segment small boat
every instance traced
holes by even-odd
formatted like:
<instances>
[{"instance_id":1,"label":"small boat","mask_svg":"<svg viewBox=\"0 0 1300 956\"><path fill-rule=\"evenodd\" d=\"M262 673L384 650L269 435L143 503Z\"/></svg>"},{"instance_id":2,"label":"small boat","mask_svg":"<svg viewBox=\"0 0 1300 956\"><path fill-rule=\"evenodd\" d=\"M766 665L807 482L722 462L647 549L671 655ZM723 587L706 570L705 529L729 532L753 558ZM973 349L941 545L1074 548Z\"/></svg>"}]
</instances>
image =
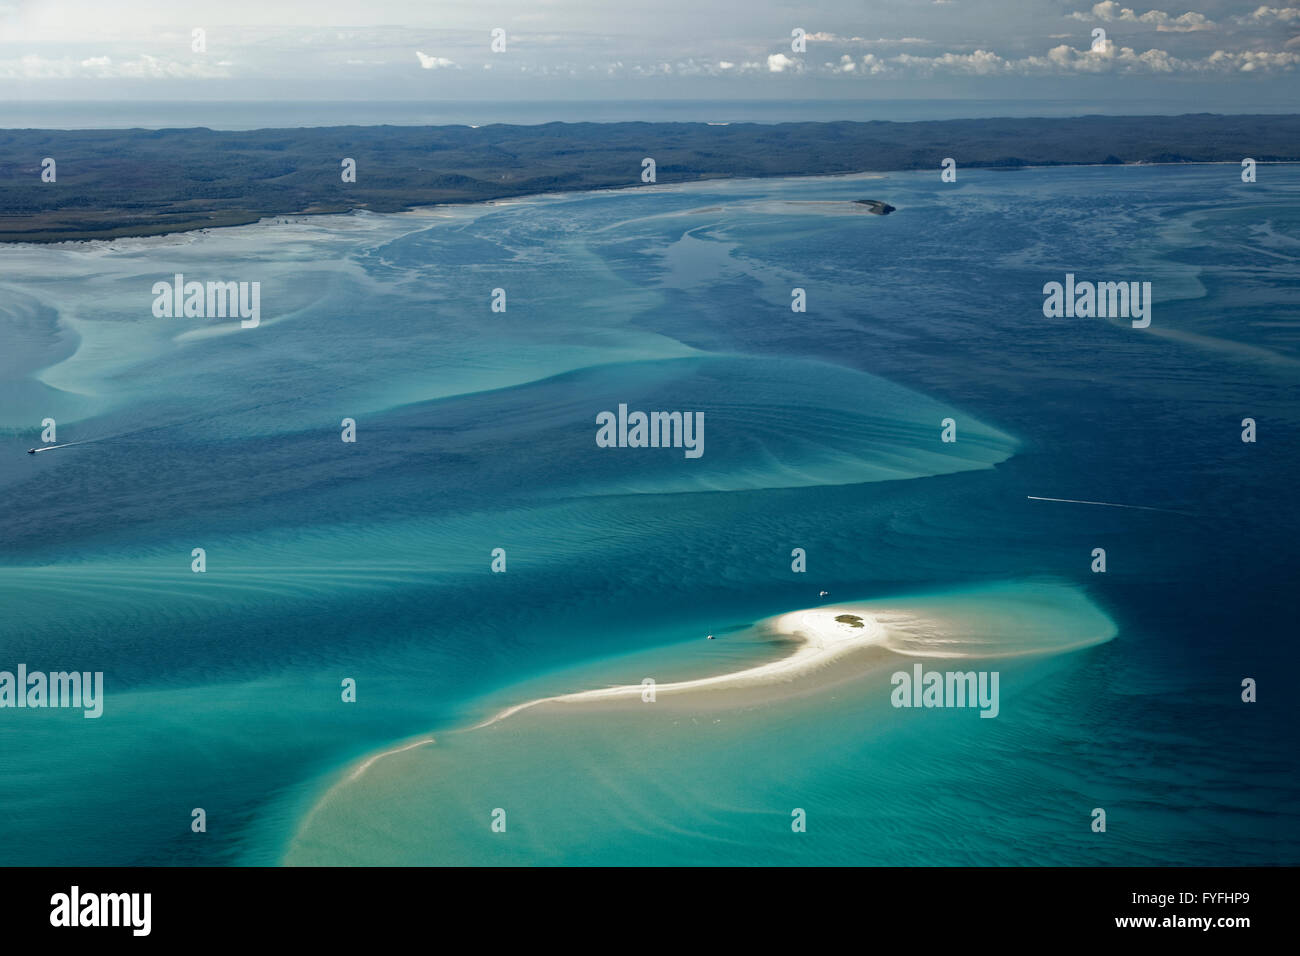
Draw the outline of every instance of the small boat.
<instances>
[{"instance_id":1,"label":"small boat","mask_svg":"<svg viewBox=\"0 0 1300 956\"><path fill-rule=\"evenodd\" d=\"M28 450L28 454L33 454L33 456L36 452L36 448L29 448Z\"/></svg>"},{"instance_id":2,"label":"small boat","mask_svg":"<svg viewBox=\"0 0 1300 956\"><path fill-rule=\"evenodd\" d=\"M714 636L712 634L708 634L706 638L708 640L714 640Z\"/></svg>"}]
</instances>

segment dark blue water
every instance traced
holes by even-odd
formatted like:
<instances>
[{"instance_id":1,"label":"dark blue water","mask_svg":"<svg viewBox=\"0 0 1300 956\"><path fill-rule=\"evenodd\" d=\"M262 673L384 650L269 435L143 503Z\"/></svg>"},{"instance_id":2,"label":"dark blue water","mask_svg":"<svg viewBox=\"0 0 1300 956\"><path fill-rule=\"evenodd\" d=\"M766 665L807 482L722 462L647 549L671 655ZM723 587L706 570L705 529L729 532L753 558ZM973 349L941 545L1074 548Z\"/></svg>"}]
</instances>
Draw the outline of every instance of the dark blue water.
<instances>
[{"instance_id":1,"label":"dark blue water","mask_svg":"<svg viewBox=\"0 0 1300 956\"><path fill-rule=\"evenodd\" d=\"M103 669L110 693L101 720L55 711L0 711L0 860L6 863L273 862L325 772L391 740L463 719L476 697L545 670L678 640L815 603L818 589L862 598L1043 578L1077 585L1119 625L1116 640L1056 664L996 720L948 724L940 735L900 721L885 742L825 732L800 762L769 754L772 768L827 787L858 829L833 859L909 863L1295 863L1300 855L1292 682L1296 507L1300 180L1289 167L1265 167L1250 186L1229 166L963 172L957 185L926 175L716 184L564 197L422 217L344 217L82 248L6 248L0 255L0 319L17 356L5 370L0 667ZM263 282L263 326L205 337L206 320L153 319L151 284L180 270L194 277ZM642 408L705 410L706 455L596 449L594 415L623 401ZM1150 330L1098 319L1044 319L1042 285L1065 276L1152 282L1156 298ZM29 458L43 416L59 419L59 440L91 443ZM899 210L880 218L839 206L783 204L883 198ZM1104 842L1089 838L1087 814L1104 805L1113 822ZM1029 495L1144 506L1133 510L1026 500ZM809 551L808 576L790 573L793 546ZM191 808L208 810L209 834L189 832ZM358 704L339 702L341 678L358 680ZM339 442L344 416L358 419L358 443ZM939 421L956 419L960 441L940 443ZM807 289L808 313L789 311L792 287ZM190 572L191 548L208 550L207 574ZM489 572L494 547L509 552L508 574ZM1241 703L1244 677L1259 680L1259 702ZM510 294L504 316L488 308L495 287ZM1088 570L1096 546L1108 554L1106 575ZM1258 442L1240 441L1242 418L1258 422ZM870 827L888 809L889 837Z\"/></svg>"}]
</instances>

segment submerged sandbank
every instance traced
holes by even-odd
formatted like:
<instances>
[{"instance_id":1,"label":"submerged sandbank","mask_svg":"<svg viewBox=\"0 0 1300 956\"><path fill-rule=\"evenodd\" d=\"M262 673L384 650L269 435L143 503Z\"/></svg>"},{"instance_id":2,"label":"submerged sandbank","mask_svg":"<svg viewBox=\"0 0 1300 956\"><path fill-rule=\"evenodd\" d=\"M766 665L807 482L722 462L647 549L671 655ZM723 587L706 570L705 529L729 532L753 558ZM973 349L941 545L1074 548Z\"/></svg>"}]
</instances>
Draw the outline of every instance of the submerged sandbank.
<instances>
[{"instance_id":1,"label":"submerged sandbank","mask_svg":"<svg viewBox=\"0 0 1300 956\"><path fill-rule=\"evenodd\" d=\"M758 686L795 678L825 666L836 658L872 644L880 643L886 636L886 632L875 619L849 606L820 608L790 613L773 619L773 631L791 639L793 650L788 656L734 672L682 681L654 685L655 696ZM646 691L644 683L595 689L532 700L506 708L470 729L487 727L526 709L548 703L578 703L633 699L641 700Z\"/></svg>"},{"instance_id":2,"label":"submerged sandbank","mask_svg":"<svg viewBox=\"0 0 1300 956\"><path fill-rule=\"evenodd\" d=\"M727 673L654 684L654 702L673 710L706 710L743 708L817 693L911 658L928 658L957 660L1009 658L1062 653L1109 641L1116 633L1115 623L1075 587L1053 583L1024 582L907 598L851 602L790 612L757 622L752 629L790 644L787 655ZM638 681L536 698L504 707L460 733L493 728L524 712L595 712L636 709L646 704L647 674ZM345 776L346 783L357 783L378 760L436 741L426 734L416 741L382 751L358 762Z\"/></svg>"},{"instance_id":3,"label":"submerged sandbank","mask_svg":"<svg viewBox=\"0 0 1300 956\"><path fill-rule=\"evenodd\" d=\"M849 602L777 615L751 625L748 636L770 656L773 643L788 645L788 653L718 674L659 683L650 702L641 682L655 671L650 655L610 663L610 685L539 697L495 710L485 719L461 730L407 739L345 767L301 819L282 859L286 864L503 863L586 861L599 857L627 863L620 852L658 833L685 848L718 825L720 815L736 814L736 854L746 840L766 840L751 814L769 812L756 793L785 792L791 777L816 779L821 766L851 752L856 763L915 722L890 706L890 674L926 658L961 661L959 670L1004 670L1002 713L1016 720L1020 687L1044 672L1047 658L1109 640L1116 634L1115 624L1076 587L1056 584L1020 582L926 596ZM510 814L512 839L497 838L484 821L496 807ZM717 645L699 636L701 656Z\"/></svg>"}]
</instances>

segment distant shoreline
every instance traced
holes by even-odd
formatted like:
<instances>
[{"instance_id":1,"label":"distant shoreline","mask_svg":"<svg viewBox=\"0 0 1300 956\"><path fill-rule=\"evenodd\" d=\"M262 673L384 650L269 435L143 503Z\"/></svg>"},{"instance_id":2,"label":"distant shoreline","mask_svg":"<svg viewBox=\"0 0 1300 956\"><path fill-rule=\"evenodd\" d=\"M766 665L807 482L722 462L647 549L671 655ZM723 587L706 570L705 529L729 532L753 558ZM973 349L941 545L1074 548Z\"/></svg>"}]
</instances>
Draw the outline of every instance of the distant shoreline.
<instances>
[{"instance_id":1,"label":"distant shoreline","mask_svg":"<svg viewBox=\"0 0 1300 956\"><path fill-rule=\"evenodd\" d=\"M95 234L40 240L10 238L0 232L0 245L77 245L95 242L111 242L119 239L142 238L159 238L205 233L213 230L256 225L281 219L292 220L316 217L347 215L359 210L374 212L363 207L341 210L321 210L266 214L243 221L225 222L218 225L206 224L116 235ZM423 211L480 204L491 205L561 196L581 192L620 192L634 190L641 187L629 185L586 189L558 189L483 200L467 200L413 205L407 208L379 213L383 215L418 214ZM1232 161L1140 162L1117 164L1095 163L1060 163L1014 167L1018 172L1057 168L1134 168L1158 166L1188 166L1239 165ZM764 178L797 179L827 179L877 175L877 170L864 172L791 174L777 177L741 177L713 180L738 182L759 180ZM820 205L836 205L858 201L846 199L805 202L790 201L794 204ZM1279 160L1275 161L1260 161L1258 165L1283 166L1300 164L1300 160ZM1000 167L971 167L980 171L1011 171ZM680 183L661 183L656 185L688 185L709 180ZM888 172L916 172L912 169Z\"/></svg>"},{"instance_id":2,"label":"distant shoreline","mask_svg":"<svg viewBox=\"0 0 1300 956\"><path fill-rule=\"evenodd\" d=\"M202 128L151 130L6 130L0 141L0 243L59 243L166 235L254 223L271 218L350 213L358 209L384 213L552 194L643 186L643 160L654 159L655 186L725 180L847 175L933 169L937 179L943 158L954 157L958 169L1016 170L1050 166L1239 164L1246 156L1262 165L1300 162L1300 114L1222 115L1175 116L787 123L555 123L532 126L366 126L217 131ZM355 160L355 182L343 182L343 160ZM41 180L46 158L55 160L54 182Z\"/></svg>"}]
</instances>

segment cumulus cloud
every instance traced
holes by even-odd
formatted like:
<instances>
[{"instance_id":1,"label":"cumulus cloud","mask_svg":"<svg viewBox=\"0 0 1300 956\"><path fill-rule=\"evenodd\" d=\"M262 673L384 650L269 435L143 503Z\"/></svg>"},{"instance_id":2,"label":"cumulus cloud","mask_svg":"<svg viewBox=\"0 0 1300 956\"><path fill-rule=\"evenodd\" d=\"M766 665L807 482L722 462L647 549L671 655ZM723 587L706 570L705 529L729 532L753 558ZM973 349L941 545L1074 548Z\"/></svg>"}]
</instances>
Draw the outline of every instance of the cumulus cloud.
<instances>
[{"instance_id":1,"label":"cumulus cloud","mask_svg":"<svg viewBox=\"0 0 1300 956\"><path fill-rule=\"evenodd\" d=\"M1291 23L1300 22L1300 8L1289 7L1279 8L1262 5L1247 16L1235 18L1239 24L1260 24Z\"/></svg>"},{"instance_id":2,"label":"cumulus cloud","mask_svg":"<svg viewBox=\"0 0 1300 956\"><path fill-rule=\"evenodd\" d=\"M141 54L133 58L116 60L109 56L97 56L78 60L71 58L47 58L32 53L17 59L0 61L0 79L110 79L115 78L138 79L197 79L230 77L231 61L214 61L203 58L177 60Z\"/></svg>"},{"instance_id":3,"label":"cumulus cloud","mask_svg":"<svg viewBox=\"0 0 1300 956\"><path fill-rule=\"evenodd\" d=\"M815 42L836 43L849 45L868 46L889 46L923 44L933 42L923 38L907 36L896 38L878 38L873 40L857 36L846 37L826 32L808 33L805 39Z\"/></svg>"},{"instance_id":4,"label":"cumulus cloud","mask_svg":"<svg viewBox=\"0 0 1300 956\"><path fill-rule=\"evenodd\" d=\"M421 51L416 51L416 55L422 69L431 70L436 69L453 67L455 65L453 61L449 59L441 57L427 55Z\"/></svg>"},{"instance_id":5,"label":"cumulus cloud","mask_svg":"<svg viewBox=\"0 0 1300 956\"><path fill-rule=\"evenodd\" d=\"M1068 15L1073 19L1088 22L1094 21L1138 23L1155 27L1158 32L1189 32L1214 29L1216 24L1200 13L1190 11L1177 16L1157 10L1151 10L1139 16L1132 8L1124 7L1115 0L1104 0L1093 6L1089 12L1075 12Z\"/></svg>"},{"instance_id":6,"label":"cumulus cloud","mask_svg":"<svg viewBox=\"0 0 1300 956\"><path fill-rule=\"evenodd\" d=\"M877 75L888 72L889 68L885 61L873 54L866 54L862 59L862 71L864 74Z\"/></svg>"},{"instance_id":7,"label":"cumulus cloud","mask_svg":"<svg viewBox=\"0 0 1300 956\"><path fill-rule=\"evenodd\" d=\"M738 64L732 61L724 60L717 61L693 58L688 58L671 62L665 61L649 64L637 64L625 65L622 61L606 64L603 68L611 75L621 74L642 77L663 77L667 76L688 77L697 77L706 76L715 77L733 75L739 72L756 72L761 64L753 63Z\"/></svg>"},{"instance_id":8,"label":"cumulus cloud","mask_svg":"<svg viewBox=\"0 0 1300 956\"><path fill-rule=\"evenodd\" d=\"M767 65L768 71L773 73L790 72L801 72L803 68L803 63L799 60L788 56L783 53L770 54L767 58Z\"/></svg>"},{"instance_id":9,"label":"cumulus cloud","mask_svg":"<svg viewBox=\"0 0 1300 956\"><path fill-rule=\"evenodd\" d=\"M1210 68L1248 73L1271 71L1277 69L1292 69L1300 64L1300 53L1255 51L1233 52L1219 50L1214 52L1206 61Z\"/></svg>"},{"instance_id":10,"label":"cumulus cloud","mask_svg":"<svg viewBox=\"0 0 1300 956\"><path fill-rule=\"evenodd\" d=\"M841 52L824 59L808 60L779 51L756 61L693 59L629 66L626 72L640 77L777 74L844 78L844 82L855 82L855 77L926 77L944 74L973 77L1021 77L1087 75L1159 75L1253 74L1294 71L1300 64L1300 55L1291 44L1284 52L1216 50L1213 54L1195 57L1179 56L1159 48L1145 49L1119 45L1108 37L1098 45L1076 48L1063 41L1040 54L1006 57L990 49L939 52L934 55L918 55L904 51L855 53Z\"/></svg>"},{"instance_id":11,"label":"cumulus cloud","mask_svg":"<svg viewBox=\"0 0 1300 956\"><path fill-rule=\"evenodd\" d=\"M920 57L904 54L891 58L889 62L896 63L905 68L919 68L927 71L932 70L979 75L988 75L1004 72L1009 68L1009 62L995 53L981 49L969 54L949 52L936 57Z\"/></svg>"},{"instance_id":12,"label":"cumulus cloud","mask_svg":"<svg viewBox=\"0 0 1300 956\"><path fill-rule=\"evenodd\" d=\"M1162 49L1150 49L1143 52L1108 41L1102 48L1076 49L1064 44L1051 48L1045 55L1008 59L992 51L978 50L968 54L952 52L930 57L905 54L884 58L868 53L849 70L844 68L845 60L824 65L828 70L836 74L870 75L891 74L895 75L948 73L975 76L1016 75L1021 76L1120 73L1172 74L1177 73L1252 73L1293 70L1300 65L1300 53L1255 51L1233 52L1219 50L1207 57L1198 59L1179 58Z\"/></svg>"}]
</instances>

